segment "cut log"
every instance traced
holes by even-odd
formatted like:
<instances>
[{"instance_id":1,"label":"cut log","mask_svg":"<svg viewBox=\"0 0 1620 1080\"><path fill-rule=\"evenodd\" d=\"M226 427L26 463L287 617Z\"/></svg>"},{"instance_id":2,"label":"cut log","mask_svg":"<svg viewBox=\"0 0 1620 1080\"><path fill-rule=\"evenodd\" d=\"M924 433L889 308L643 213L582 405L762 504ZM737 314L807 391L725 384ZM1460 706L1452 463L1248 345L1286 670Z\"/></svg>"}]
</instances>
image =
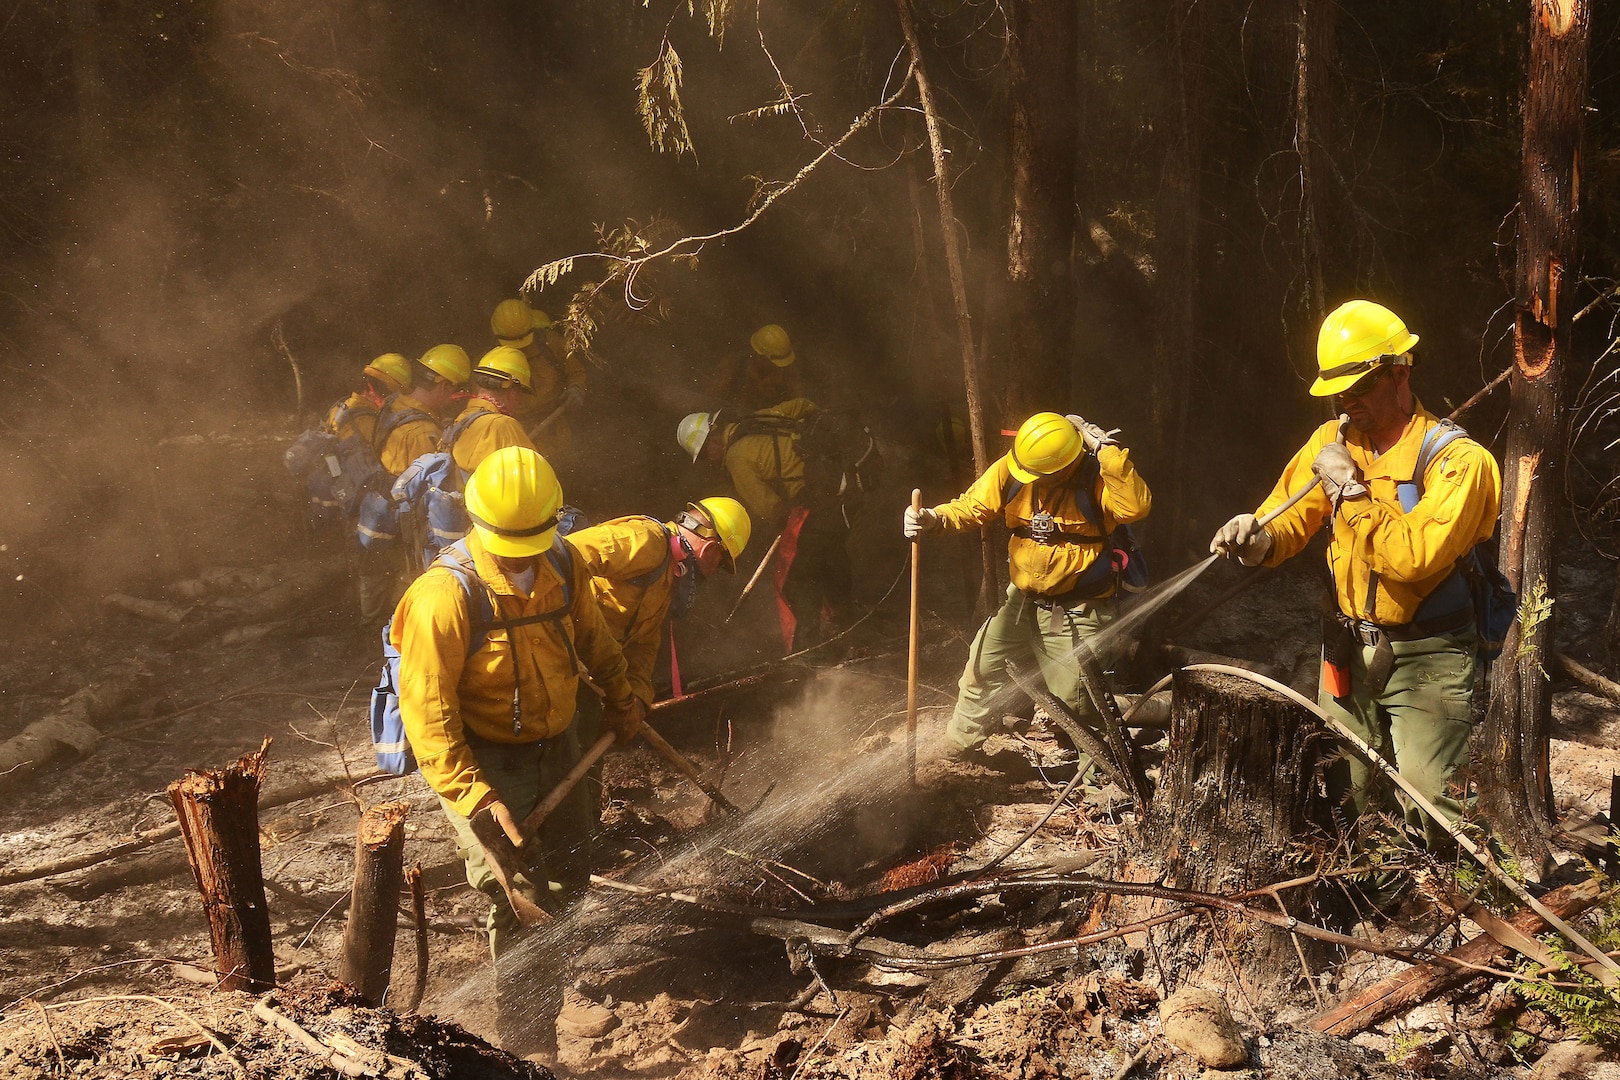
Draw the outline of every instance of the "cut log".
<instances>
[{"instance_id":1,"label":"cut log","mask_svg":"<svg viewBox=\"0 0 1620 1080\"><path fill-rule=\"evenodd\" d=\"M270 741L266 739L260 749L222 770L189 773L169 786L168 795L175 808L193 874L202 896L222 989L260 991L275 986L274 958L259 846L257 800Z\"/></svg>"},{"instance_id":2,"label":"cut log","mask_svg":"<svg viewBox=\"0 0 1620 1080\"><path fill-rule=\"evenodd\" d=\"M356 865L350 914L345 931L340 979L356 988L372 1006L381 1005L388 989L398 920L397 908L403 882L404 823L409 811L409 803L395 802L369 808L362 816L357 830Z\"/></svg>"},{"instance_id":3,"label":"cut log","mask_svg":"<svg viewBox=\"0 0 1620 1080\"><path fill-rule=\"evenodd\" d=\"M1374 984L1333 1009L1319 1015L1309 1023L1314 1030L1346 1038L1397 1015L1476 976L1472 971L1447 968L1415 967ZM1570 921L1594 905L1602 893L1596 878L1555 889L1541 901L1558 916ZM1496 964L1509 954L1510 949L1484 933L1446 954L1467 965L1487 966ZM1544 931L1547 924L1534 911L1523 910L1507 921L1517 930L1529 936Z\"/></svg>"},{"instance_id":4,"label":"cut log","mask_svg":"<svg viewBox=\"0 0 1620 1080\"><path fill-rule=\"evenodd\" d=\"M1329 807L1314 781L1323 731L1316 720L1287 699L1231 676L1180 670L1174 675L1169 746L1156 792L1141 823L1142 842L1126 860L1119 878L1209 893L1234 894L1297 875L1297 845L1330 825ZM1212 940L1209 920L1186 920L1156 933L1152 942L1165 970L1185 970L1178 983L1231 984L1234 974L1257 985L1276 979L1292 980L1302 953L1321 955L1323 948L1272 927L1246 927L1243 933ZM1107 906L1109 926L1143 922L1175 906L1162 900L1121 897ZM1308 889L1289 893L1287 914L1304 916L1312 905Z\"/></svg>"},{"instance_id":5,"label":"cut log","mask_svg":"<svg viewBox=\"0 0 1620 1080\"><path fill-rule=\"evenodd\" d=\"M28 725L21 733L0 743L0 792L17 785L47 763L63 758L87 756L98 747L101 737L100 725L139 696L147 677L144 672L131 666L109 673L105 678L72 694L48 715Z\"/></svg>"}]
</instances>

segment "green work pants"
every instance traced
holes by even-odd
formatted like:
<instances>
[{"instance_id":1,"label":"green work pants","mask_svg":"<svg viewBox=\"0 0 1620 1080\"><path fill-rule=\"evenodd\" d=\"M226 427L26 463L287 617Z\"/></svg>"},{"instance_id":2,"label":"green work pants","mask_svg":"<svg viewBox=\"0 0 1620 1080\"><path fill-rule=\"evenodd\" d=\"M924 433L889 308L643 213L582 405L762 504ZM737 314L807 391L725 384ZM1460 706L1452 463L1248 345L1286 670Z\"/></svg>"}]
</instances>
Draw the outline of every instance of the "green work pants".
<instances>
[{"instance_id":1,"label":"green work pants","mask_svg":"<svg viewBox=\"0 0 1620 1080\"><path fill-rule=\"evenodd\" d=\"M538 832L521 850L532 873L520 876L512 883L543 909L556 910L559 905L550 885L557 882L565 895L582 889L588 884L592 822L583 782L548 816ZM468 738L482 774L517 820L522 821L571 769L581 756L575 731L572 726L558 736L535 743L510 745ZM441 805L457 836L458 852L465 862L467 882L490 898L491 908L487 923L492 953L498 960L520 926L508 898L488 864L469 822L441 798Z\"/></svg>"},{"instance_id":2,"label":"green work pants","mask_svg":"<svg viewBox=\"0 0 1620 1080\"><path fill-rule=\"evenodd\" d=\"M363 626L380 630L392 615L410 580L402 547L398 543L379 549L355 548L355 574L361 622Z\"/></svg>"},{"instance_id":3,"label":"green work pants","mask_svg":"<svg viewBox=\"0 0 1620 1080\"><path fill-rule=\"evenodd\" d=\"M959 684L959 695L946 731L949 744L958 751L976 749L997 727L1014 694L1006 691L1012 681L1005 668L1009 659L1026 669L1037 668L1049 691L1072 708L1081 721L1102 739L1099 717L1084 686L1075 652L1081 641L1089 642L1115 618L1111 601L1060 611L1055 619L1051 610L1040 607L1016 586L1009 586L1004 605L981 626L970 648L970 654ZM1081 770L1092 771L1089 757L1081 752ZM1105 668L1111 661L1104 649L1097 656Z\"/></svg>"},{"instance_id":4,"label":"green work pants","mask_svg":"<svg viewBox=\"0 0 1620 1080\"><path fill-rule=\"evenodd\" d=\"M1318 703L1398 768L1399 774L1451 821L1461 818L1464 805L1450 787L1457 771L1466 763L1471 729L1471 701L1476 668L1477 635L1471 627L1459 633L1391 643L1395 658L1392 674L1383 692L1374 696L1367 687L1366 672L1375 650L1363 644L1352 651L1351 694L1341 700L1319 690ZM1328 775L1335 795L1345 799L1349 813L1358 816L1367 807L1373 767L1352 751ZM1400 801L1405 822L1422 829L1428 849L1439 852L1451 849L1450 834L1402 794Z\"/></svg>"}]
</instances>

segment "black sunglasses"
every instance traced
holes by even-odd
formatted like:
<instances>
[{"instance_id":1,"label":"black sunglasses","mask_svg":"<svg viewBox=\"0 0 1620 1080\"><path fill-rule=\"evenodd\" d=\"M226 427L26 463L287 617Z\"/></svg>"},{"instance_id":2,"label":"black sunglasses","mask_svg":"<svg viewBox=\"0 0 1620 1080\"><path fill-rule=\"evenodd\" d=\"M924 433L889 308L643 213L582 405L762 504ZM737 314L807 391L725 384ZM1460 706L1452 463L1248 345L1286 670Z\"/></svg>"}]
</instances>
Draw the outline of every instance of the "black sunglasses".
<instances>
[{"instance_id":1,"label":"black sunglasses","mask_svg":"<svg viewBox=\"0 0 1620 1080\"><path fill-rule=\"evenodd\" d=\"M1377 384L1392 369L1386 365L1380 365L1347 388L1338 392L1338 397L1349 398L1359 398L1371 392Z\"/></svg>"}]
</instances>

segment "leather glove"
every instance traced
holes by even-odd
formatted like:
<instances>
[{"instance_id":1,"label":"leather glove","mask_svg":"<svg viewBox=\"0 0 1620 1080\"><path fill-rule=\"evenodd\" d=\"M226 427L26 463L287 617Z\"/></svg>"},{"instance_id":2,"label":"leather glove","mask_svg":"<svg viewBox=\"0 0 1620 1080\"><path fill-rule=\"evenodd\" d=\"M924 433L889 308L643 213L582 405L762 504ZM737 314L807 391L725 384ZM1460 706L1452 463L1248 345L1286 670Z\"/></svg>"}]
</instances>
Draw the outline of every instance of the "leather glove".
<instances>
[{"instance_id":1,"label":"leather glove","mask_svg":"<svg viewBox=\"0 0 1620 1080\"><path fill-rule=\"evenodd\" d=\"M1107 431L1076 414L1070 414L1065 417L1082 435L1087 451L1094 454L1104 445L1119 445L1113 436L1119 434L1119 429Z\"/></svg>"},{"instance_id":2,"label":"leather glove","mask_svg":"<svg viewBox=\"0 0 1620 1080\"><path fill-rule=\"evenodd\" d=\"M1325 445L1313 461L1312 472L1318 477L1336 512L1344 499L1365 496L1368 492L1359 475L1359 471L1345 446L1341 443L1336 442Z\"/></svg>"},{"instance_id":3,"label":"leather glove","mask_svg":"<svg viewBox=\"0 0 1620 1080\"><path fill-rule=\"evenodd\" d=\"M919 511L907 506L904 513L903 533L907 540L913 540L923 533L941 530L942 526L938 513L925 507Z\"/></svg>"},{"instance_id":4,"label":"leather glove","mask_svg":"<svg viewBox=\"0 0 1620 1080\"><path fill-rule=\"evenodd\" d=\"M582 387L570 385L563 390L559 397L559 407L572 411L583 405L585 398L585 392Z\"/></svg>"},{"instance_id":5,"label":"leather glove","mask_svg":"<svg viewBox=\"0 0 1620 1080\"><path fill-rule=\"evenodd\" d=\"M479 809L487 809L498 825L515 846L521 848L524 842L519 823L510 810L499 798L493 798Z\"/></svg>"},{"instance_id":6,"label":"leather glove","mask_svg":"<svg viewBox=\"0 0 1620 1080\"><path fill-rule=\"evenodd\" d=\"M647 712L646 704L638 697L632 696L627 703L620 706L607 706L604 711L604 725L617 735L619 744L625 744L634 739Z\"/></svg>"},{"instance_id":7,"label":"leather glove","mask_svg":"<svg viewBox=\"0 0 1620 1080\"><path fill-rule=\"evenodd\" d=\"M1265 529L1259 526L1258 519L1254 514L1244 513L1235 516L1219 529L1210 543L1210 552L1216 554L1235 555L1244 566L1254 566L1263 561L1269 553L1273 544L1273 538Z\"/></svg>"}]
</instances>

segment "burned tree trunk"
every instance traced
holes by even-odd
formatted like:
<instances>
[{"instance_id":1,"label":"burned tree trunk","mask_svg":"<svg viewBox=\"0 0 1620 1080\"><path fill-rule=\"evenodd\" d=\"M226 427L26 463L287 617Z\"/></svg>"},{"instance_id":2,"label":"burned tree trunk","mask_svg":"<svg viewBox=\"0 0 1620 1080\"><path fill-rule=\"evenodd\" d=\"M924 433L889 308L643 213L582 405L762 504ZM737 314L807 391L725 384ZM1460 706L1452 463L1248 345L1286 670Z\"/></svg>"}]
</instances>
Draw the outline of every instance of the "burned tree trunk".
<instances>
[{"instance_id":1,"label":"burned tree trunk","mask_svg":"<svg viewBox=\"0 0 1620 1080\"><path fill-rule=\"evenodd\" d=\"M388 989L398 921L398 904L403 882L404 821L410 810L406 802L395 802L369 808L362 817L357 830L356 861L350 916L345 931L340 979L356 988L372 1005L381 1005Z\"/></svg>"},{"instance_id":2,"label":"burned tree trunk","mask_svg":"<svg viewBox=\"0 0 1620 1080\"><path fill-rule=\"evenodd\" d=\"M269 918L262 875L257 800L269 743L267 739L260 749L221 771L191 772L168 787L168 795L175 808L193 875L201 893L215 956L215 965L222 989L259 991L276 985Z\"/></svg>"},{"instance_id":3,"label":"burned tree trunk","mask_svg":"<svg viewBox=\"0 0 1620 1080\"><path fill-rule=\"evenodd\" d=\"M1007 393L1014 417L1052 408L1055 401L1069 400L1071 337L1074 314L1074 276L1071 256L1076 216L1074 193L1076 158L1075 111L1078 19L1076 6L1063 0L1017 0L1008 7L1011 126L1011 203L1008 222L1006 271L1010 343Z\"/></svg>"},{"instance_id":4,"label":"burned tree trunk","mask_svg":"<svg viewBox=\"0 0 1620 1080\"><path fill-rule=\"evenodd\" d=\"M1587 79L1588 5L1586 0L1544 0L1533 5L1526 95L1522 186L1519 206L1515 351L1500 530L1503 571L1520 595L1520 616L1495 666L1481 771L1481 805L1499 835L1527 865L1543 864L1549 855L1545 836L1556 821L1549 769L1550 684L1548 678L1554 632L1550 599L1556 594L1554 554L1567 424L1563 407L1572 310L1564 292L1580 279L1576 268L1580 145Z\"/></svg>"},{"instance_id":5,"label":"burned tree trunk","mask_svg":"<svg viewBox=\"0 0 1620 1080\"><path fill-rule=\"evenodd\" d=\"M1224 895L1266 886L1300 875L1300 848L1329 824L1328 806L1315 780L1325 734L1317 721L1285 698L1230 675L1182 670L1174 676L1169 752L1163 764L1159 784L1142 822L1140 843L1120 873L1124 880L1156 882L1177 888ZM1189 919L1155 932L1151 943L1165 971L1189 975L1210 964L1209 978L1225 983L1235 974L1259 981L1283 976L1299 962L1295 945L1281 929L1243 925L1212 940L1211 921ZM1114 925L1153 917L1173 906L1159 900L1117 899L1109 918ZM1302 917L1311 899L1295 892L1285 914Z\"/></svg>"},{"instance_id":6,"label":"burned tree trunk","mask_svg":"<svg viewBox=\"0 0 1620 1080\"><path fill-rule=\"evenodd\" d=\"M1175 0L1169 7L1171 22L1166 77L1169 101L1164 130L1168 132L1156 213L1158 279L1155 286L1155 304L1158 314L1150 418L1157 440L1156 461L1169 486L1164 496L1168 505L1181 505L1184 437L1188 404L1188 372L1197 354L1196 303L1199 285L1202 149L1201 91L1204 5L1191 0ZM1183 515L1171 516L1168 550L1180 551L1183 545Z\"/></svg>"}]
</instances>

